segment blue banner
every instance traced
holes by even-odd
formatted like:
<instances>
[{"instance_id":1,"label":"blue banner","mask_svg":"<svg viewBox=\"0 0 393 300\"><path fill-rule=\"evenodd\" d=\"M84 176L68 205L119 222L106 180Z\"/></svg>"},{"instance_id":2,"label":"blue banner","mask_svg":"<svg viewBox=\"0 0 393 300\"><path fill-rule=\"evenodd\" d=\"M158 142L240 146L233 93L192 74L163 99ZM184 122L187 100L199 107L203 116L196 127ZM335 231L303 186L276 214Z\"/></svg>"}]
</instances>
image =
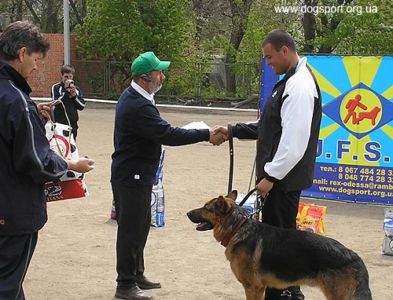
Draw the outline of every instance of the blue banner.
<instances>
[{"instance_id":1,"label":"blue banner","mask_svg":"<svg viewBox=\"0 0 393 300\"><path fill-rule=\"evenodd\" d=\"M377 57L331 56L308 56L308 64L315 76L321 89L322 97L323 112L313 186L303 192L304 196L360 202L387 204L393 204L393 105L392 101L393 97L393 56Z\"/></svg>"},{"instance_id":2,"label":"blue banner","mask_svg":"<svg viewBox=\"0 0 393 300\"><path fill-rule=\"evenodd\" d=\"M273 69L269 66L266 64L266 60L263 58L261 62L261 70L260 93L260 104L259 109L262 111L264 108L267 100L270 95L273 88L279 78L279 76L275 74Z\"/></svg>"}]
</instances>

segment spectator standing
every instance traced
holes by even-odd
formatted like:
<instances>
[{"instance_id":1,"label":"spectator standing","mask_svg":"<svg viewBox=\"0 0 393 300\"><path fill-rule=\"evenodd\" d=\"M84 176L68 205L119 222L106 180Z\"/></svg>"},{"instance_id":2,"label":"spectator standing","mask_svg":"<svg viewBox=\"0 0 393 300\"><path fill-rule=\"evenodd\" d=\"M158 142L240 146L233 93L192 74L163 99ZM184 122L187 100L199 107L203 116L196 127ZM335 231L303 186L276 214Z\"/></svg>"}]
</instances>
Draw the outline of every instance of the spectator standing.
<instances>
[{"instance_id":1,"label":"spectator standing","mask_svg":"<svg viewBox=\"0 0 393 300\"><path fill-rule=\"evenodd\" d=\"M46 198L44 191L44 183L58 179L70 169L81 173L89 171L94 167L94 160L83 158L73 161L63 159L50 149L45 133L44 123L40 116L43 110L50 111L51 103L43 103L36 105L29 96L31 89L27 81L32 72L37 69L40 60L44 58L49 48L49 43L36 26L28 22L17 21L9 25L0 36L0 184L0 300L25 300L22 284L36 245L39 231L47 221Z\"/></svg>"},{"instance_id":2,"label":"spectator standing","mask_svg":"<svg viewBox=\"0 0 393 300\"><path fill-rule=\"evenodd\" d=\"M75 70L73 66L69 65L64 65L60 71L62 80L52 86L51 93L52 101L61 100L63 104L59 104L54 107L53 116L54 114L54 121L71 126L73 135L75 140L77 136L79 115L77 110L82 111L85 107L86 103L84 99L83 100L83 95L79 87L74 84L74 79Z\"/></svg>"}]
</instances>

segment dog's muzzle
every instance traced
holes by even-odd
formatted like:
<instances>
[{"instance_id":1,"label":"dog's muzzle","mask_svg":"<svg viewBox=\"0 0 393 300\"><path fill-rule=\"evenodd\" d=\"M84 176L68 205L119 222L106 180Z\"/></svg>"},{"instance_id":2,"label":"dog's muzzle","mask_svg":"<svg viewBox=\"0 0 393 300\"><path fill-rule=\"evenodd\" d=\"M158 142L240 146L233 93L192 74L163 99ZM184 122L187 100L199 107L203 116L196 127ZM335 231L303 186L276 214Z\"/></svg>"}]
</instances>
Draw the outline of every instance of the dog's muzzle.
<instances>
[{"instance_id":1,"label":"dog's muzzle","mask_svg":"<svg viewBox=\"0 0 393 300\"><path fill-rule=\"evenodd\" d=\"M197 223L196 230L201 231L205 231L213 229L213 225L205 220L204 220L197 214L196 210L192 210L187 213L188 218L194 223Z\"/></svg>"}]
</instances>

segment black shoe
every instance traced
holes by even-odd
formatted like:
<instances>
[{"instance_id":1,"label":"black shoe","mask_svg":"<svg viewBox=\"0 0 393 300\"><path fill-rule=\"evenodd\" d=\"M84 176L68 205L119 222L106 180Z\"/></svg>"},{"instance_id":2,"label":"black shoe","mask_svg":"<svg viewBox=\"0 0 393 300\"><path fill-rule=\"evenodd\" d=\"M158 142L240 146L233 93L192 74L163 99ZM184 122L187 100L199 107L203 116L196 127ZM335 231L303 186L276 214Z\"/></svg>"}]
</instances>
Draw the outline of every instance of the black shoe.
<instances>
[{"instance_id":1,"label":"black shoe","mask_svg":"<svg viewBox=\"0 0 393 300\"><path fill-rule=\"evenodd\" d=\"M305 298L304 294L301 292L300 288L296 286L297 287L290 287L287 289L282 291L281 298L279 299L298 300L304 300Z\"/></svg>"},{"instance_id":2,"label":"black shoe","mask_svg":"<svg viewBox=\"0 0 393 300\"><path fill-rule=\"evenodd\" d=\"M147 279L144 275L142 275L137 277L136 282L139 288L144 289L157 289L161 288L161 284L159 283L152 282Z\"/></svg>"},{"instance_id":3,"label":"black shoe","mask_svg":"<svg viewBox=\"0 0 393 300\"><path fill-rule=\"evenodd\" d=\"M265 293L265 300L303 300L305 299L299 287L290 287L284 290L276 289L267 287Z\"/></svg>"},{"instance_id":4,"label":"black shoe","mask_svg":"<svg viewBox=\"0 0 393 300\"><path fill-rule=\"evenodd\" d=\"M125 288L117 287L116 289L115 298L117 298L129 300L153 300L153 297L145 295L143 291L137 286L132 286L134 287Z\"/></svg>"}]
</instances>

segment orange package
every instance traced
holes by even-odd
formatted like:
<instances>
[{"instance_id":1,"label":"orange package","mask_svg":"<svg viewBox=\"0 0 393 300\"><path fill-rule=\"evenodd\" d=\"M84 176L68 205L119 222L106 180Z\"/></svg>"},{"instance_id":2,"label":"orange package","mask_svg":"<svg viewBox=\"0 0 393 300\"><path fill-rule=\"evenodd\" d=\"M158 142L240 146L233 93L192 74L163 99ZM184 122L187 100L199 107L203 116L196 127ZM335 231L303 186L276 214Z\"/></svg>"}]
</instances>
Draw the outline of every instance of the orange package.
<instances>
[{"instance_id":1,"label":"orange package","mask_svg":"<svg viewBox=\"0 0 393 300\"><path fill-rule=\"evenodd\" d=\"M309 231L322 235L326 235L326 230L324 220L326 213L326 206L321 206L313 204L301 202L299 204L298 212L296 220L298 230L302 230Z\"/></svg>"}]
</instances>

